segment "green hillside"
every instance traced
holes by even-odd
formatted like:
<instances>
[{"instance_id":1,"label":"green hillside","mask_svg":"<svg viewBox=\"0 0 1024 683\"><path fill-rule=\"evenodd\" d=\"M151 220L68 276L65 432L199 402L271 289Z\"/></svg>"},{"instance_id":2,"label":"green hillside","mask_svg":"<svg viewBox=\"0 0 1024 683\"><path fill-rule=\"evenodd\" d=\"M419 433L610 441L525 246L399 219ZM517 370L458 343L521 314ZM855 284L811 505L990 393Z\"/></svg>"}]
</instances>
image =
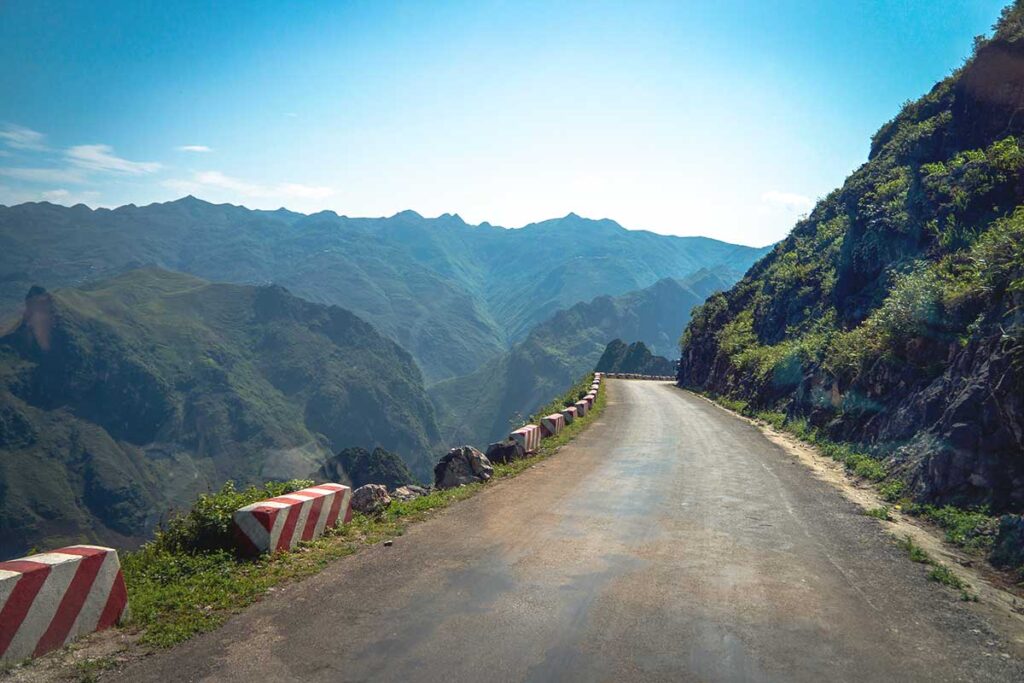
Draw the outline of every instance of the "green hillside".
<instances>
[{"instance_id":1,"label":"green hillside","mask_svg":"<svg viewBox=\"0 0 1024 683\"><path fill-rule=\"evenodd\" d=\"M429 390L439 413L446 444L461 441L484 443L501 437L507 432L511 418L530 415L535 409L566 390L581 375L594 369L609 341L617 338L640 339L650 348L674 356L679 332L689 319L690 311L714 292L725 288L738 277L731 271L701 270L685 280L664 279L647 288L617 297L603 296L558 312L532 330L525 340L515 345L511 351L490 361L472 374L435 385Z\"/></svg>"},{"instance_id":2,"label":"green hillside","mask_svg":"<svg viewBox=\"0 0 1024 683\"><path fill-rule=\"evenodd\" d=\"M857 442L881 461L888 477L921 500L990 506L993 511L1024 509L1024 210L1024 3L1007 8L991 39L979 39L974 56L921 99L909 103L872 137L870 159L827 197L730 291L710 298L694 315L683 340L680 379L684 384L745 401L758 408L785 412L791 421L805 420L833 440Z\"/></svg>"},{"instance_id":3,"label":"green hillside","mask_svg":"<svg viewBox=\"0 0 1024 683\"><path fill-rule=\"evenodd\" d=\"M620 339L615 339L608 344L595 367L596 371L606 373L627 373L657 376L670 376L674 374L676 369L674 364L665 357L653 355L648 347L642 342L634 342L628 345Z\"/></svg>"},{"instance_id":4,"label":"green hillside","mask_svg":"<svg viewBox=\"0 0 1024 683\"><path fill-rule=\"evenodd\" d=\"M704 267L743 272L763 251L698 237L672 237L627 230L610 220L587 220L573 215L516 229L467 224L452 214L428 220L409 210L388 218L350 218L326 212L306 216L286 211L256 211L232 205L213 205L190 197L169 203L93 210L81 205L69 208L42 203L0 207L0 246L5 252L0 268L0 316L17 310L30 285L75 286L146 264L188 273L213 281L252 284L274 282L311 301L339 305L355 312L412 353L429 382L465 375L506 350L556 310L602 295L616 295L649 286L661 278L686 276Z\"/></svg>"},{"instance_id":5,"label":"green hillside","mask_svg":"<svg viewBox=\"0 0 1024 683\"><path fill-rule=\"evenodd\" d=\"M197 492L218 489L227 478L243 483L311 475L332 453L352 445L379 446L400 454L418 477L428 477L439 438L432 407L424 392L421 374L410 355L349 311L300 300L282 288L215 284L149 267L78 289L31 290L21 321L0 338L0 554L13 557L33 544L52 546L67 541L131 542L147 534L171 506L191 502Z\"/></svg>"}]
</instances>

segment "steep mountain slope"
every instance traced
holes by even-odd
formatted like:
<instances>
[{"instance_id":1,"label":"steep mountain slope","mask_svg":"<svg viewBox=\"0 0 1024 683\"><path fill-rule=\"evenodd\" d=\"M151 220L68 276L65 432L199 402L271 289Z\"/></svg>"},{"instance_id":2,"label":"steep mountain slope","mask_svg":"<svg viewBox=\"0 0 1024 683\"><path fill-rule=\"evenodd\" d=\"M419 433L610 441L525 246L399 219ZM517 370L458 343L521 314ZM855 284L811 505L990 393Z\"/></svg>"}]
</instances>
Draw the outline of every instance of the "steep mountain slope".
<instances>
[{"instance_id":1,"label":"steep mountain slope","mask_svg":"<svg viewBox=\"0 0 1024 683\"><path fill-rule=\"evenodd\" d=\"M664 277L683 277L703 267L744 271L762 252L705 238L678 238L626 230L610 220L592 221L573 215L512 230L484 224L472 227L451 214L428 220L409 210L385 219L347 218L328 211L307 216L286 211L253 211L237 206L211 204L189 197L178 201L141 207L130 205L113 210L34 204L0 208L0 315L16 310L27 288L38 281L52 286L74 286L149 263L215 281L260 284L272 281L309 300L343 306L360 315L413 354L429 382L465 374L504 351L555 310L601 295L616 295L647 286Z\"/></svg>"},{"instance_id":2,"label":"steep mountain slope","mask_svg":"<svg viewBox=\"0 0 1024 683\"><path fill-rule=\"evenodd\" d=\"M634 342L628 345L619 338L609 342L594 369L599 372L616 373L630 373L646 375L668 376L673 375L676 369L673 363L664 357L653 355L648 347L642 342Z\"/></svg>"},{"instance_id":3,"label":"steep mountain slope","mask_svg":"<svg viewBox=\"0 0 1024 683\"><path fill-rule=\"evenodd\" d=\"M869 161L827 198L729 292L712 297L694 315L682 344L680 382L809 420L833 438L863 443L886 463L889 476L901 479L918 499L989 505L996 511L1024 509L1024 210L1024 4L1018 2L1005 11L992 40L980 41L974 57L920 100L909 104L873 137Z\"/></svg>"},{"instance_id":4,"label":"steep mountain slope","mask_svg":"<svg viewBox=\"0 0 1024 683\"><path fill-rule=\"evenodd\" d=\"M432 407L424 392L421 374L409 354L348 311L302 301L278 286L259 287L213 284L189 276L145 268L77 290L30 290L21 322L0 339L0 555L14 555L40 540L51 546L66 540L125 541L145 535L170 505L190 502L197 492L219 487L228 478L242 483L310 475L335 451L353 444L380 445L403 456L413 471L426 478L433 463L431 451L439 439Z\"/></svg>"},{"instance_id":5,"label":"steep mountain slope","mask_svg":"<svg viewBox=\"0 0 1024 683\"><path fill-rule=\"evenodd\" d=\"M435 385L429 390L439 413L445 442L464 441L482 443L501 437L508 429L509 421L518 415L525 416L571 386L580 375L593 369L609 341L616 338L641 339L651 348L670 353L675 352L676 336L689 319L690 311L712 293L728 286L736 278L732 272L702 270L685 280L664 279L645 289L617 297L603 296L559 312L533 329L525 340L515 345L511 351L487 363L474 373Z\"/></svg>"}]
</instances>

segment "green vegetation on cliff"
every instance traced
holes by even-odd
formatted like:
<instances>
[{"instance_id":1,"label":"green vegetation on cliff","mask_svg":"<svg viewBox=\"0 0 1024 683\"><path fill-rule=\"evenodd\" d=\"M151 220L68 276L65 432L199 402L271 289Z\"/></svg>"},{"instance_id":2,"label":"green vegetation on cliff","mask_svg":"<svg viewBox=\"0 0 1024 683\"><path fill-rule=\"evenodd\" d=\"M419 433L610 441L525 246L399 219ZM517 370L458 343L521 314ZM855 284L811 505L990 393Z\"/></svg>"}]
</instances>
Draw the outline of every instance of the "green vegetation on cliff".
<instances>
[{"instance_id":1,"label":"green vegetation on cliff","mask_svg":"<svg viewBox=\"0 0 1024 683\"><path fill-rule=\"evenodd\" d=\"M991 39L979 40L974 56L917 102L910 102L872 138L870 159L829 196L730 291L713 296L695 313L681 340L680 379L684 384L798 421L805 419L831 441L856 443L879 461L879 472L903 483L914 497L926 501L988 506L997 511L1024 509L1024 259L1024 85L1024 3L1007 8Z\"/></svg>"}]
</instances>

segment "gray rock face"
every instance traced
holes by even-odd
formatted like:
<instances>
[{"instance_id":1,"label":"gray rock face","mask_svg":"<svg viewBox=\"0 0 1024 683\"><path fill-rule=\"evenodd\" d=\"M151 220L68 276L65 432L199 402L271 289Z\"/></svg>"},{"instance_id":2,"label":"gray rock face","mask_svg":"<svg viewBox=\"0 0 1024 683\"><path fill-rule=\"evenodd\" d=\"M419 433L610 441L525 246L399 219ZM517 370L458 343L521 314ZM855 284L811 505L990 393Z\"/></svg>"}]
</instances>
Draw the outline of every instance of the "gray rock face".
<instances>
[{"instance_id":1,"label":"gray rock face","mask_svg":"<svg viewBox=\"0 0 1024 683\"><path fill-rule=\"evenodd\" d=\"M450 450L434 467L435 484L436 488L450 488L490 479L493 474L493 467L487 457L478 450L471 446L462 446Z\"/></svg>"},{"instance_id":2,"label":"gray rock face","mask_svg":"<svg viewBox=\"0 0 1024 683\"><path fill-rule=\"evenodd\" d=\"M1024 566L1024 516L1018 515L1006 515L1001 518L993 550L990 558L995 565L1005 567L1019 567Z\"/></svg>"},{"instance_id":3,"label":"gray rock face","mask_svg":"<svg viewBox=\"0 0 1024 683\"><path fill-rule=\"evenodd\" d=\"M351 506L353 510L364 513L373 513L383 509L390 505L391 499L385 486L378 484L367 484L356 489L353 493L351 502Z\"/></svg>"},{"instance_id":4,"label":"gray rock face","mask_svg":"<svg viewBox=\"0 0 1024 683\"><path fill-rule=\"evenodd\" d=\"M391 498L395 500L406 501L414 499L429 493L429 490L423 487L409 484L397 488L390 493Z\"/></svg>"},{"instance_id":5,"label":"gray rock face","mask_svg":"<svg viewBox=\"0 0 1024 683\"><path fill-rule=\"evenodd\" d=\"M520 444L512 439L505 439L505 440L493 443L488 446L485 457L492 463L507 463L525 457L525 452Z\"/></svg>"}]
</instances>

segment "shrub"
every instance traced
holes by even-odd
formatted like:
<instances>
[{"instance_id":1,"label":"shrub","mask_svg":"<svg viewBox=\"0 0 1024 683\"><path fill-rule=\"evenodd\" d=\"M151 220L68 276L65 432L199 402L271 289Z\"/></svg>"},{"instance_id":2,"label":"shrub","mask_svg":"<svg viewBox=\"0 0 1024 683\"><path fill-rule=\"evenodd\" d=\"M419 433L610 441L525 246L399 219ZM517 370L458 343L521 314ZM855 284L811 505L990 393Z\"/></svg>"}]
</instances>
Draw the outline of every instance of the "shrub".
<instances>
[{"instance_id":1,"label":"shrub","mask_svg":"<svg viewBox=\"0 0 1024 683\"><path fill-rule=\"evenodd\" d=\"M241 491L237 490L233 481L227 481L218 492L200 495L193 507L187 512L173 516L165 527L157 532L153 541L148 544L154 550L195 552L223 550L229 550L234 547L231 522L233 513L241 507L314 485L311 480L291 480L283 482L270 482L260 486L251 486Z\"/></svg>"},{"instance_id":2,"label":"shrub","mask_svg":"<svg viewBox=\"0 0 1024 683\"><path fill-rule=\"evenodd\" d=\"M879 492L886 502L894 503L898 501L903 497L906 487L903 481L899 480L893 480L879 486Z\"/></svg>"}]
</instances>

